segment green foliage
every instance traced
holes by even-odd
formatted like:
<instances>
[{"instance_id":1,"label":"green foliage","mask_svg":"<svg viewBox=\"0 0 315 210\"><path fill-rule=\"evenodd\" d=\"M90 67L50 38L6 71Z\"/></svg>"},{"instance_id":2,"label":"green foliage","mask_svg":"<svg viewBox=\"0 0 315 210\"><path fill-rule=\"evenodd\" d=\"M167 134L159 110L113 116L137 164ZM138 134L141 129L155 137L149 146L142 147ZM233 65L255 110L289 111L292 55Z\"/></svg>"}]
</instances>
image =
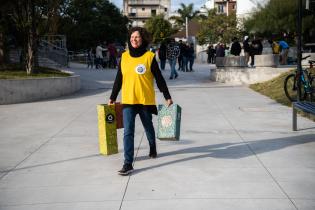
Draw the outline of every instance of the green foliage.
<instances>
[{"instance_id":1,"label":"green foliage","mask_svg":"<svg viewBox=\"0 0 315 210\"><path fill-rule=\"evenodd\" d=\"M118 8L108 1L100 0L68 0L67 6L64 10L63 16L61 20L61 26L59 30L59 33L67 35L67 44L69 49L73 50L86 49L95 46L98 42L111 41L116 41L121 43L125 42L127 35L127 29L128 19L120 14Z\"/></svg>"},{"instance_id":2,"label":"green foliage","mask_svg":"<svg viewBox=\"0 0 315 210\"><path fill-rule=\"evenodd\" d=\"M233 13L228 16L224 14L217 14L215 9L208 11L208 17L203 17L201 20L201 29L197 36L197 39L200 44L214 43L221 42L226 43L230 43L232 38L235 37L239 37L240 33L237 27L237 22L236 15L237 14Z\"/></svg>"},{"instance_id":3,"label":"green foliage","mask_svg":"<svg viewBox=\"0 0 315 210\"><path fill-rule=\"evenodd\" d=\"M265 6L260 8L249 18L244 21L244 27L245 31L252 33L256 33L266 35L276 34L281 35L283 32L295 34L296 30L297 19L298 9L298 0L270 0ZM310 28L314 28L315 18L314 14L310 14L304 10L303 13L303 27L302 31L305 32L309 30ZM305 6L302 7L305 8Z\"/></svg>"},{"instance_id":4,"label":"green foliage","mask_svg":"<svg viewBox=\"0 0 315 210\"><path fill-rule=\"evenodd\" d=\"M148 20L146 22L144 27L152 34L153 39L153 43L157 44L158 43L169 37L176 32L172 27L171 23L167 20L166 21L163 14L160 15L152 17Z\"/></svg>"},{"instance_id":5,"label":"green foliage","mask_svg":"<svg viewBox=\"0 0 315 210\"><path fill-rule=\"evenodd\" d=\"M191 20L195 17L196 17L199 12L200 11L194 11L194 4L192 3L188 5L188 6L182 3L180 5L181 9L180 7L177 11L180 15L181 16L174 16L170 17L170 20L174 20L176 25L176 28L183 28L185 26L186 18L187 17L189 22Z\"/></svg>"}]
</instances>

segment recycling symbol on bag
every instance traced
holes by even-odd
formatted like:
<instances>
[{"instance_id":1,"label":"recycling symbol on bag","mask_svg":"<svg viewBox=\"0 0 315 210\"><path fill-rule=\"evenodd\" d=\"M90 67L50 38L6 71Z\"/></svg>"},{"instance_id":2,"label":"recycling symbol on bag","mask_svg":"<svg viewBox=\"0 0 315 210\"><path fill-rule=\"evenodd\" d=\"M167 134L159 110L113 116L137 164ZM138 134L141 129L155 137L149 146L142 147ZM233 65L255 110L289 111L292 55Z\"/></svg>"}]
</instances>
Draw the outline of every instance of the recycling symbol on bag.
<instances>
[{"instance_id":1,"label":"recycling symbol on bag","mask_svg":"<svg viewBox=\"0 0 315 210\"><path fill-rule=\"evenodd\" d=\"M107 114L106 117L106 122L109 123L113 123L114 121L114 115L112 114Z\"/></svg>"}]
</instances>

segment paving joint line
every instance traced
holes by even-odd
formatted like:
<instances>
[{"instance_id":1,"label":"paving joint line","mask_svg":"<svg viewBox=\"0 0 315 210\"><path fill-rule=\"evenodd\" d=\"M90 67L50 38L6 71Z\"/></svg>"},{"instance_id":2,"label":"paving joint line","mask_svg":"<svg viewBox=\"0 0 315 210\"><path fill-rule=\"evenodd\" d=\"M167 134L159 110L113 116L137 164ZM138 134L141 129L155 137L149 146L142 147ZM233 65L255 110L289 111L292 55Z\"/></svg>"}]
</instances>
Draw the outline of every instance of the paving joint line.
<instances>
[{"instance_id":1,"label":"paving joint line","mask_svg":"<svg viewBox=\"0 0 315 210\"><path fill-rule=\"evenodd\" d=\"M268 169L263 163L260 158L259 158L257 154L248 144L238 131L233 125L232 123L227 117L224 113L221 108L214 100L215 105L218 107L222 114L224 118L232 128L235 132L240 138L241 140L255 156L255 157L258 161L263 167L267 172L271 178L276 184L282 192L292 204L296 210L298 210L298 209L294 202L290 197L285 191L275 178Z\"/></svg>"},{"instance_id":2,"label":"paving joint line","mask_svg":"<svg viewBox=\"0 0 315 210\"><path fill-rule=\"evenodd\" d=\"M128 178L126 186L124 192L120 205L119 210L121 210L123 202L124 202L124 200L127 190L128 186L130 181L131 175L129 175ZM139 151L141 145L144 137L144 132L145 134L144 130L141 137L141 139L137 148L137 149L134 160L133 166L134 166L136 161L135 161Z\"/></svg>"},{"instance_id":3,"label":"paving joint line","mask_svg":"<svg viewBox=\"0 0 315 210\"><path fill-rule=\"evenodd\" d=\"M85 111L80 113L73 118L62 128L50 137L36 149L28 155L21 161L14 166L13 168L9 169L0 177L0 181L10 173L14 171L16 171L17 167L27 160L28 159L34 154L47 144L55 137L63 131L74 121L84 113L85 113ZM90 105L89 108L90 110Z\"/></svg>"}]
</instances>

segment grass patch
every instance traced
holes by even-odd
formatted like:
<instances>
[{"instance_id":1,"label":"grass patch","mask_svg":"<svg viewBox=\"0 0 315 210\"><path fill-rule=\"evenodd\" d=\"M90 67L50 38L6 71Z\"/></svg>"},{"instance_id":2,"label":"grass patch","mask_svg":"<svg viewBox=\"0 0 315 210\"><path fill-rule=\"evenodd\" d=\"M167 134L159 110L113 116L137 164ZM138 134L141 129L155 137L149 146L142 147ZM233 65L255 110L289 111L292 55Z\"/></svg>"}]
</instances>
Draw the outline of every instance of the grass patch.
<instances>
[{"instance_id":1,"label":"grass patch","mask_svg":"<svg viewBox=\"0 0 315 210\"><path fill-rule=\"evenodd\" d=\"M253 84L249 86L252 89L276 101L281 104L292 107L291 106L293 105L291 103L286 96L284 90L284 81L286 77L290 74L294 72L293 68L291 71L286 72L271 80L265 82ZM302 115L305 116L314 121L315 121L315 117L312 116L303 112L304 113L298 112ZM314 76L315 74L315 68L314 68L310 70Z\"/></svg>"},{"instance_id":2,"label":"grass patch","mask_svg":"<svg viewBox=\"0 0 315 210\"><path fill-rule=\"evenodd\" d=\"M286 96L284 90L284 81L286 77L290 74L294 72L294 70L293 70L286 72L271 80L265 82L253 84L249 86L252 89L282 104L287 106L291 106L291 103Z\"/></svg>"},{"instance_id":3,"label":"grass patch","mask_svg":"<svg viewBox=\"0 0 315 210\"><path fill-rule=\"evenodd\" d=\"M8 64L4 65L0 65L0 79L25 79L54 77L66 77L71 75L71 74L63 72L59 70L51 68L45 67L35 67L35 71L36 73L29 75L27 75L26 71L22 70L22 66L18 64Z\"/></svg>"}]
</instances>

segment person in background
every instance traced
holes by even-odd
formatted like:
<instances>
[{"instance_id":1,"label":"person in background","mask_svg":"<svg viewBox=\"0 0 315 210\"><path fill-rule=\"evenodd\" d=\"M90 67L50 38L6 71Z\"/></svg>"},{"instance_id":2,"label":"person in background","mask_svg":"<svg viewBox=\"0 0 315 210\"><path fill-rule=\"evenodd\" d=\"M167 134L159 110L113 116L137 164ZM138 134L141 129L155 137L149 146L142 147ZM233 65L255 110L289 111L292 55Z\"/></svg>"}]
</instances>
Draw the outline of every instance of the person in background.
<instances>
[{"instance_id":1,"label":"person in background","mask_svg":"<svg viewBox=\"0 0 315 210\"><path fill-rule=\"evenodd\" d=\"M190 43L190 44L187 50L188 50L188 59L189 65L189 69L190 70L186 69L191 72L194 71L193 68L193 67L195 56L194 44L192 43Z\"/></svg>"},{"instance_id":2,"label":"person in background","mask_svg":"<svg viewBox=\"0 0 315 210\"><path fill-rule=\"evenodd\" d=\"M207 63L210 64L210 63L212 64L214 63L215 51L215 50L211 44L210 43L207 49L207 56L208 54L207 59Z\"/></svg>"},{"instance_id":3,"label":"person in background","mask_svg":"<svg viewBox=\"0 0 315 210\"><path fill-rule=\"evenodd\" d=\"M233 44L232 42L230 53L235 56L239 56L241 52L241 48L242 49L240 44L237 38L238 37L234 37L232 40Z\"/></svg>"},{"instance_id":4,"label":"person in background","mask_svg":"<svg viewBox=\"0 0 315 210\"><path fill-rule=\"evenodd\" d=\"M287 42L283 40L281 41L279 41L280 51L280 60L282 65L286 65L287 63L289 48L289 46Z\"/></svg>"},{"instance_id":5,"label":"person in background","mask_svg":"<svg viewBox=\"0 0 315 210\"><path fill-rule=\"evenodd\" d=\"M181 41L183 40L179 40L179 46L180 52L178 58L178 63L179 65L178 70L182 70L183 72L183 64L184 66L183 58L183 54L185 46L185 44Z\"/></svg>"},{"instance_id":6,"label":"person in background","mask_svg":"<svg viewBox=\"0 0 315 210\"><path fill-rule=\"evenodd\" d=\"M244 37L243 46L245 57L245 61L246 65L248 65L249 59L251 55L251 49L249 41L249 36L246 36Z\"/></svg>"},{"instance_id":7,"label":"person in background","mask_svg":"<svg viewBox=\"0 0 315 210\"><path fill-rule=\"evenodd\" d=\"M183 55L182 62L182 70L183 72L187 72L188 71L188 67L187 67L189 59L189 52L188 47L189 49L188 43L184 42L186 43L183 43L182 52L182 57Z\"/></svg>"},{"instance_id":8,"label":"person in background","mask_svg":"<svg viewBox=\"0 0 315 210\"><path fill-rule=\"evenodd\" d=\"M128 175L133 171L134 151L134 144L135 122L136 115L139 114L142 123L150 146L149 157L152 158L156 158L157 156L155 133L152 121L152 114L157 114L154 84L154 79L156 80L157 86L163 94L166 101L166 105L169 106L173 103L172 99L165 81L162 75L155 57L155 54L147 50L150 40L150 35L143 27L134 27L129 30L128 37L128 46L129 50L123 53L119 64L116 77L108 104L114 104L119 93L120 89L122 89L123 118L124 130L124 136L123 140L124 146L124 163L122 169L117 172L121 175Z\"/></svg>"},{"instance_id":9,"label":"person in background","mask_svg":"<svg viewBox=\"0 0 315 210\"><path fill-rule=\"evenodd\" d=\"M253 40L250 45L250 53L251 61L250 65L253 69L255 66L255 55L261 55L262 53L263 47L260 39L258 38L257 38Z\"/></svg>"},{"instance_id":10,"label":"person in background","mask_svg":"<svg viewBox=\"0 0 315 210\"><path fill-rule=\"evenodd\" d=\"M96 69L101 68L102 68L103 64L103 51L106 51L106 49L101 46L101 42L96 48L96 60L95 65Z\"/></svg>"},{"instance_id":11,"label":"person in background","mask_svg":"<svg viewBox=\"0 0 315 210\"><path fill-rule=\"evenodd\" d=\"M116 68L117 64L117 49L114 43L111 43L107 46L109 55L108 67L111 68Z\"/></svg>"},{"instance_id":12,"label":"person in background","mask_svg":"<svg viewBox=\"0 0 315 210\"><path fill-rule=\"evenodd\" d=\"M280 45L276 42L272 40L268 40L268 42L270 45L272 49L272 53L275 54L279 54L280 52Z\"/></svg>"},{"instance_id":13,"label":"person in background","mask_svg":"<svg viewBox=\"0 0 315 210\"><path fill-rule=\"evenodd\" d=\"M225 57L225 51L224 44L222 43L218 43L216 47L216 57Z\"/></svg>"},{"instance_id":14,"label":"person in background","mask_svg":"<svg viewBox=\"0 0 315 210\"><path fill-rule=\"evenodd\" d=\"M158 54L160 61L160 66L161 70L165 70L166 58L166 53L167 49L166 45L164 41L162 41L162 42L159 49Z\"/></svg>"},{"instance_id":15,"label":"person in background","mask_svg":"<svg viewBox=\"0 0 315 210\"><path fill-rule=\"evenodd\" d=\"M180 53L180 50L178 44L177 46L174 38L171 38L169 44L167 46L167 58L169 62L171 70L170 80L175 79L178 77L178 74L176 70L176 62L178 57Z\"/></svg>"},{"instance_id":16,"label":"person in background","mask_svg":"<svg viewBox=\"0 0 315 210\"><path fill-rule=\"evenodd\" d=\"M89 68L93 69L94 63L94 58L95 56L94 55L93 48L90 48L89 52L88 50L87 59L87 68Z\"/></svg>"}]
</instances>

